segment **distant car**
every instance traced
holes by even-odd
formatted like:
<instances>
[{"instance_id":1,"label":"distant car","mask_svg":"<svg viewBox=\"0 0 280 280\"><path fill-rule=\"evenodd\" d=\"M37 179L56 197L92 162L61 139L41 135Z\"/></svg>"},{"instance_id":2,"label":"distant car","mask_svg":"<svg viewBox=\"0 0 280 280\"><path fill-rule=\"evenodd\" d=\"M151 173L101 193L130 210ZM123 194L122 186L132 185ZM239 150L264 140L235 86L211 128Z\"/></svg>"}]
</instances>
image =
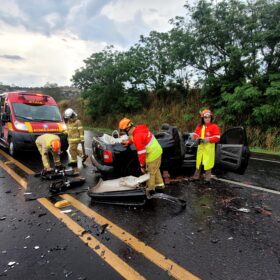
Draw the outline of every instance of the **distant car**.
<instances>
[{"instance_id":1,"label":"distant car","mask_svg":"<svg viewBox=\"0 0 280 280\"><path fill-rule=\"evenodd\" d=\"M131 175L138 176L141 174L136 150L134 144L126 147L119 143L115 144L106 143L102 134L97 134L93 137L92 144L92 154L91 159L92 163L103 178L108 179L117 178ZM191 168L195 168L197 146L193 138L193 133L184 133L183 136L176 127L168 124L164 124L159 132L154 134L163 149L161 169L173 172L184 167ZM220 142L216 144L216 158L215 167L241 174L246 170L250 153L248 148L246 132L243 127L237 127L227 130L221 137Z\"/></svg>"}]
</instances>

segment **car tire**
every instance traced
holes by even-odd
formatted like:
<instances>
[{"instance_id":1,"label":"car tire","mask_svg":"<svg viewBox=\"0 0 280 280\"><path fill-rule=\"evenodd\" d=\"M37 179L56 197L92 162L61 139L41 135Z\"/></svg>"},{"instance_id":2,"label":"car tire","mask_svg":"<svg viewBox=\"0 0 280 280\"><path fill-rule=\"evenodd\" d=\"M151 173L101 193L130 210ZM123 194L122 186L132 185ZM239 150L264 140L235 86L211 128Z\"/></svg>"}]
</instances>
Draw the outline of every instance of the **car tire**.
<instances>
[{"instance_id":1,"label":"car tire","mask_svg":"<svg viewBox=\"0 0 280 280\"><path fill-rule=\"evenodd\" d=\"M9 144L8 149L9 153L11 156L15 156L17 154L17 150L16 149L12 138L9 139Z\"/></svg>"}]
</instances>

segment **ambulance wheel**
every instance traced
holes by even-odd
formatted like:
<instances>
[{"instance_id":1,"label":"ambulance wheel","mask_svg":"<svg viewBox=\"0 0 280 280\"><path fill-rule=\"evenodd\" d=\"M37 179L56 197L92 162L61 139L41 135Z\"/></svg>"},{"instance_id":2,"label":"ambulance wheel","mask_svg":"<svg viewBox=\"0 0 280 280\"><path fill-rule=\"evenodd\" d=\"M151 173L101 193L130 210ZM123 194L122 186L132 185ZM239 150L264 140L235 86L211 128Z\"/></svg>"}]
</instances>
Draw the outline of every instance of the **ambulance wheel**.
<instances>
[{"instance_id":1,"label":"ambulance wheel","mask_svg":"<svg viewBox=\"0 0 280 280\"><path fill-rule=\"evenodd\" d=\"M16 155L16 151L14 143L12 138L9 138L9 143L8 150L9 148L9 153L11 156L15 156Z\"/></svg>"}]
</instances>

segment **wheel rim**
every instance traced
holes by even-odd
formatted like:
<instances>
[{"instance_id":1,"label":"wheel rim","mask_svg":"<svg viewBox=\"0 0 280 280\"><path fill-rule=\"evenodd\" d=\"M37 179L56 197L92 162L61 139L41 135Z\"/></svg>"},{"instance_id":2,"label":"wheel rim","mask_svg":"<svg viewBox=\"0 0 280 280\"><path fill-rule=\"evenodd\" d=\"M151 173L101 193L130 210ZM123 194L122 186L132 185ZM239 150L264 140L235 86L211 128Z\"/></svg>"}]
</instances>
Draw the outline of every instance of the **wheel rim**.
<instances>
[{"instance_id":1,"label":"wheel rim","mask_svg":"<svg viewBox=\"0 0 280 280\"><path fill-rule=\"evenodd\" d=\"M12 156L14 153L14 145L12 141L9 143L9 152Z\"/></svg>"}]
</instances>

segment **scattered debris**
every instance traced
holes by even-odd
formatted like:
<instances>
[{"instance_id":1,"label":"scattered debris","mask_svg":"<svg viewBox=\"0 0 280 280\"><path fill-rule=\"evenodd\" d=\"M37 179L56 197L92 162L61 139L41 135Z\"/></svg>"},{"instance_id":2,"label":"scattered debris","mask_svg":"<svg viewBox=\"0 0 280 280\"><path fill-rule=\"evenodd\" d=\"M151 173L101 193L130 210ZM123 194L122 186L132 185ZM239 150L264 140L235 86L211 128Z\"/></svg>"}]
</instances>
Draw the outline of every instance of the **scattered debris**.
<instances>
[{"instance_id":1,"label":"scattered debris","mask_svg":"<svg viewBox=\"0 0 280 280\"><path fill-rule=\"evenodd\" d=\"M38 216L39 218L48 214L45 212L43 213L38 214Z\"/></svg>"},{"instance_id":2,"label":"scattered debris","mask_svg":"<svg viewBox=\"0 0 280 280\"><path fill-rule=\"evenodd\" d=\"M66 278L67 278L73 274L73 273L74 272L65 270L63 271Z\"/></svg>"},{"instance_id":3,"label":"scattered debris","mask_svg":"<svg viewBox=\"0 0 280 280\"><path fill-rule=\"evenodd\" d=\"M215 239L211 239L211 241L214 245L215 244L219 242L221 240L217 239L213 238Z\"/></svg>"},{"instance_id":4,"label":"scattered debris","mask_svg":"<svg viewBox=\"0 0 280 280\"><path fill-rule=\"evenodd\" d=\"M4 192L8 194L12 192L11 190L7 190L7 191Z\"/></svg>"},{"instance_id":5,"label":"scattered debris","mask_svg":"<svg viewBox=\"0 0 280 280\"><path fill-rule=\"evenodd\" d=\"M228 240L233 240L233 237L229 237Z\"/></svg>"},{"instance_id":6,"label":"scattered debris","mask_svg":"<svg viewBox=\"0 0 280 280\"><path fill-rule=\"evenodd\" d=\"M256 206L255 208L255 212L258 213L259 213L265 216L271 216L272 215L271 211L267 210L263 207Z\"/></svg>"},{"instance_id":7,"label":"scattered debris","mask_svg":"<svg viewBox=\"0 0 280 280\"><path fill-rule=\"evenodd\" d=\"M38 246L35 246L34 249L37 250L41 247Z\"/></svg>"},{"instance_id":8,"label":"scattered debris","mask_svg":"<svg viewBox=\"0 0 280 280\"><path fill-rule=\"evenodd\" d=\"M232 211L237 212L249 213L251 212L250 209L242 207L240 208L234 207L236 206L230 206L230 205L226 207L228 209Z\"/></svg>"},{"instance_id":9,"label":"scattered debris","mask_svg":"<svg viewBox=\"0 0 280 280\"><path fill-rule=\"evenodd\" d=\"M72 209L66 209L68 210L64 210L60 211L60 212L65 214L73 212L72 211Z\"/></svg>"},{"instance_id":10,"label":"scattered debris","mask_svg":"<svg viewBox=\"0 0 280 280\"><path fill-rule=\"evenodd\" d=\"M1 252L3 253L1 254L6 254L8 252L5 250Z\"/></svg>"},{"instance_id":11,"label":"scattered debris","mask_svg":"<svg viewBox=\"0 0 280 280\"><path fill-rule=\"evenodd\" d=\"M30 237L30 235L29 235L25 237L25 239L29 239Z\"/></svg>"},{"instance_id":12,"label":"scattered debris","mask_svg":"<svg viewBox=\"0 0 280 280\"><path fill-rule=\"evenodd\" d=\"M66 250L67 248L67 246L62 246L61 248L58 244L56 247L52 248L49 249L48 252L57 251L62 250Z\"/></svg>"},{"instance_id":13,"label":"scattered debris","mask_svg":"<svg viewBox=\"0 0 280 280\"><path fill-rule=\"evenodd\" d=\"M6 220L6 216L4 216L0 218L0 221L2 221Z\"/></svg>"},{"instance_id":14,"label":"scattered debris","mask_svg":"<svg viewBox=\"0 0 280 280\"><path fill-rule=\"evenodd\" d=\"M55 207L61 209L59 208L63 208L66 207L70 205L70 202L66 200L62 200L57 202L54 204Z\"/></svg>"},{"instance_id":15,"label":"scattered debris","mask_svg":"<svg viewBox=\"0 0 280 280\"><path fill-rule=\"evenodd\" d=\"M110 224L103 224L102 226L101 224L101 229L100 234L103 234L108 226Z\"/></svg>"},{"instance_id":16,"label":"scattered debris","mask_svg":"<svg viewBox=\"0 0 280 280\"><path fill-rule=\"evenodd\" d=\"M14 261L10 261L8 264L9 267L11 267L15 265L17 263Z\"/></svg>"}]
</instances>

